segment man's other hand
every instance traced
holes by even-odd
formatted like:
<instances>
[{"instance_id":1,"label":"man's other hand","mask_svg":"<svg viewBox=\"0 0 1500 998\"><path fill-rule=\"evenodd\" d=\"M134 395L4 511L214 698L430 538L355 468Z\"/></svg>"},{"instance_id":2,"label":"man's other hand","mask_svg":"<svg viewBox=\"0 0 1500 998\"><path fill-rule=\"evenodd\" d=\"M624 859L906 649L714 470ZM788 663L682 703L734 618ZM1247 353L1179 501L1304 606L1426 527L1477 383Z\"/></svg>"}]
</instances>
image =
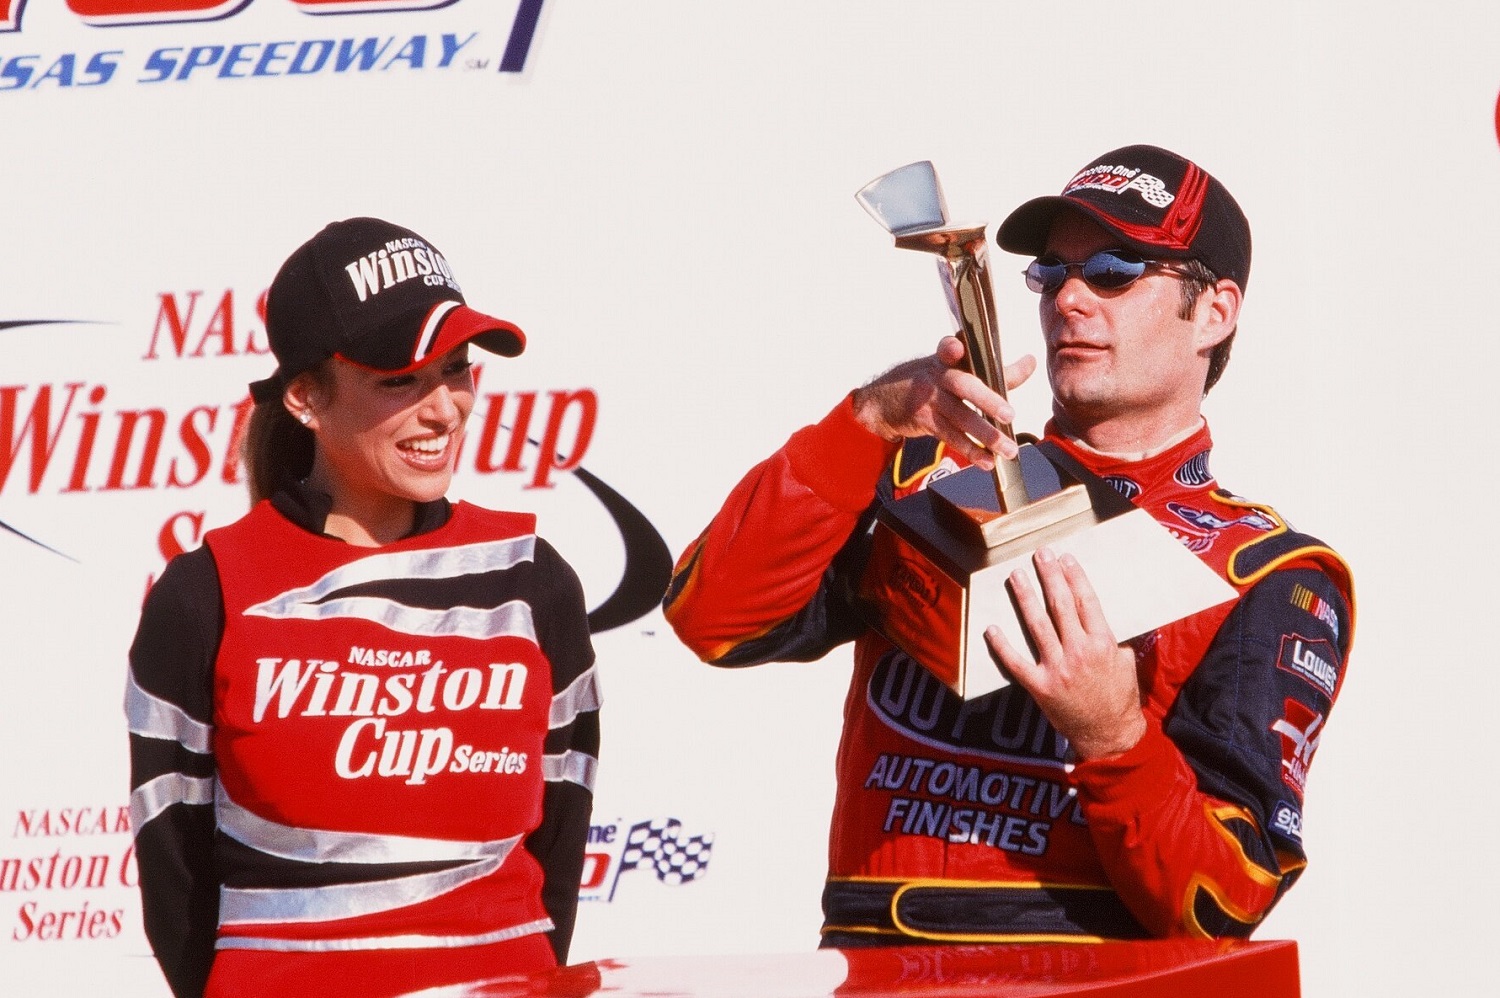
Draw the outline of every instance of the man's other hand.
<instances>
[{"instance_id":1,"label":"man's other hand","mask_svg":"<svg viewBox=\"0 0 1500 998\"><path fill-rule=\"evenodd\" d=\"M1131 647L1118 644L1082 566L1070 553L1057 557L1044 546L1032 558L1043 590L1039 598L1025 572L1015 571L1009 580L1021 618L1039 655L1037 662L1013 648L996 626L985 630L986 641L1013 680L1028 691L1057 731L1068 739L1078 757L1085 759L1114 755L1132 748L1147 730L1141 703L1135 655Z\"/></svg>"}]
</instances>

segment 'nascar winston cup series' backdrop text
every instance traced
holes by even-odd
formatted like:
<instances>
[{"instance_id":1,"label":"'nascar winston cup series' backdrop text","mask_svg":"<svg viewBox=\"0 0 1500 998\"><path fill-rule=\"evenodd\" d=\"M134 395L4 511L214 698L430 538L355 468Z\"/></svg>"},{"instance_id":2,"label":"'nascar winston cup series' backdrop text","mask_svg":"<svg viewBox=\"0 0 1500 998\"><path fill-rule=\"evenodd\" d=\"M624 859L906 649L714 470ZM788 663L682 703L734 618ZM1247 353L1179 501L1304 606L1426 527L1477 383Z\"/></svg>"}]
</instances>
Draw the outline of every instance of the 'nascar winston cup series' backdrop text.
<instances>
[{"instance_id":1,"label":"'nascar winston cup series' backdrop text","mask_svg":"<svg viewBox=\"0 0 1500 998\"><path fill-rule=\"evenodd\" d=\"M605 700L603 746L573 960L665 954L796 953L814 948L847 652L814 663L722 672L700 665L675 641L655 604L664 555L680 553L747 468L890 363L928 351L949 325L930 261L896 250L852 198L869 179L915 159L935 162L955 221L995 223L1024 198L1054 191L1094 154L1136 141L1165 145L1195 158L1236 193L1255 229L1255 276L1226 378L1207 401L1219 483L1276 509L1347 556L1359 587L1359 629L1343 694L1307 779L1308 872L1257 935L1298 940L1307 995L1442 993L1496 930L1482 743L1498 688L1481 624L1493 614L1493 530L1486 507L1494 372L1500 14L1489 2L1200 4L1192 8L891 0L638 0L0 0L0 126L5 194L0 212L0 988L8 994L165 995L142 931L129 826L123 695L125 657L143 595L169 559L242 513L247 499L234 443L250 410L245 384L268 373L263 293L284 255L329 220L370 213L416 229L443 250L473 305L519 323L531 344L516 361L484 356L454 496L539 513L539 528L580 572L590 603ZM1025 261L991 249L1005 356L1040 350L1034 302L1017 275ZM1040 431L1049 400L1040 378L1014 393L1022 430Z\"/></svg>"}]
</instances>

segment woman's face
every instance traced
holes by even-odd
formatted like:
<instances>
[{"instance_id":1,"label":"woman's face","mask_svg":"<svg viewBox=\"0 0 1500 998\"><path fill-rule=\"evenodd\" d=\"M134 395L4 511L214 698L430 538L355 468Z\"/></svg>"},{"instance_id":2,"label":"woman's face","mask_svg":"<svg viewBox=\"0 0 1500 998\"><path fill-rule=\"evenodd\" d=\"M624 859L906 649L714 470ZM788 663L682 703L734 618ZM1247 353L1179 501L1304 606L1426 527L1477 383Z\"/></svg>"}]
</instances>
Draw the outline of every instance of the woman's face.
<instances>
[{"instance_id":1,"label":"woman's face","mask_svg":"<svg viewBox=\"0 0 1500 998\"><path fill-rule=\"evenodd\" d=\"M465 423L474 405L474 389L466 343L413 372L397 375L371 370L335 358L326 365L322 380L308 374L309 383L301 387L317 444L310 484L329 492L335 511L363 522L373 533L381 518L406 512L402 533L410 526L411 504L432 501L445 495L452 480Z\"/></svg>"}]
</instances>

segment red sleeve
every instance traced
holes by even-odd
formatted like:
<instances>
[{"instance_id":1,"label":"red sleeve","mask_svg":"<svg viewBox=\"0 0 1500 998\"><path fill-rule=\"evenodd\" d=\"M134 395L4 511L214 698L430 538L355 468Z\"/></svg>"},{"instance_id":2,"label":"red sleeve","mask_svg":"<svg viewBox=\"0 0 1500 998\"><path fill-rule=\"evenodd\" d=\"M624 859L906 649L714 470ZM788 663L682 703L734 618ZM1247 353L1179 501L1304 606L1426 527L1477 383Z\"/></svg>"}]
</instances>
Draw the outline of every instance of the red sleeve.
<instances>
[{"instance_id":1,"label":"red sleeve","mask_svg":"<svg viewBox=\"0 0 1500 998\"><path fill-rule=\"evenodd\" d=\"M1300 875L1307 862L1301 836L1305 780L1343 678L1353 631L1352 596L1320 569L1294 566L1275 571L1242 596L1161 721L1149 713L1147 732L1134 748L1117 756L1078 763L1073 774L1096 848L1110 881L1137 919L1155 936L1248 936Z\"/></svg>"},{"instance_id":2,"label":"red sleeve","mask_svg":"<svg viewBox=\"0 0 1500 998\"><path fill-rule=\"evenodd\" d=\"M720 662L750 639L761 637L794 618L816 599L828 568L873 500L877 481L898 447L867 431L855 420L851 399L847 397L820 422L797 431L783 448L755 467L736 486L711 524L679 558L665 602L666 617L681 639L705 661ZM769 661L776 652L769 649L756 660Z\"/></svg>"},{"instance_id":3,"label":"red sleeve","mask_svg":"<svg viewBox=\"0 0 1500 998\"><path fill-rule=\"evenodd\" d=\"M1251 861L1232 826L1239 821L1253 827L1257 822L1243 809L1200 792L1194 771L1154 718L1148 718L1147 733L1134 748L1117 756L1080 762L1073 773L1096 848L1116 892L1154 937L1221 935L1221 927L1200 925L1198 900L1212 901L1212 911L1227 911L1249 931L1276 902L1283 889L1281 874Z\"/></svg>"}]
</instances>

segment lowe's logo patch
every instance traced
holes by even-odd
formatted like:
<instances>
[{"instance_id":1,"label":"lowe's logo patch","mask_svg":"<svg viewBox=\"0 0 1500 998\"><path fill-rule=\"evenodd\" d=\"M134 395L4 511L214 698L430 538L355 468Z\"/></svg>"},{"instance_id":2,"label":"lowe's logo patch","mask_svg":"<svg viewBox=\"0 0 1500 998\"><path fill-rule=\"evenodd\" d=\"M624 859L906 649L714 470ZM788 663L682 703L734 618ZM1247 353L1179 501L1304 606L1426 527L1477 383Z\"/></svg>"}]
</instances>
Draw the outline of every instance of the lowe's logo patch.
<instances>
[{"instance_id":1,"label":"lowe's logo patch","mask_svg":"<svg viewBox=\"0 0 1500 998\"><path fill-rule=\"evenodd\" d=\"M1277 663L1279 669L1298 676L1331 698L1337 686L1339 675L1337 655L1330 642L1320 639L1309 639L1293 634L1282 637Z\"/></svg>"}]
</instances>

